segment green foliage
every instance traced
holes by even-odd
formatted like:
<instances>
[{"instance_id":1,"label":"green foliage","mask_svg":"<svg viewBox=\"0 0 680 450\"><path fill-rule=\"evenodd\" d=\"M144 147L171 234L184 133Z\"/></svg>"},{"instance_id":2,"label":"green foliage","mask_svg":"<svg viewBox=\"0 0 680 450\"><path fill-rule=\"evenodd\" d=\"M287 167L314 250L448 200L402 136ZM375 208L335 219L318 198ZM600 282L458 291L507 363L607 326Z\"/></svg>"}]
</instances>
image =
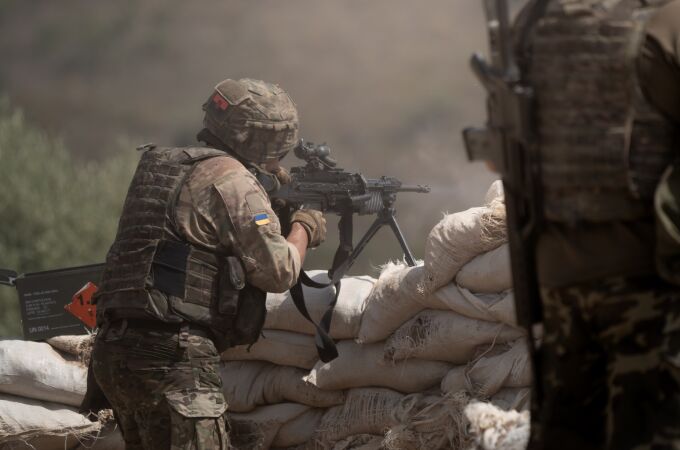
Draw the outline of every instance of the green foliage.
<instances>
[{"instance_id":1,"label":"green foliage","mask_svg":"<svg viewBox=\"0 0 680 450\"><path fill-rule=\"evenodd\" d=\"M0 267L13 269L21 273L102 262L116 231L118 217L137 158L135 152L126 152L101 162L85 162L74 159L60 141L27 124L21 112L12 110L7 100L0 100ZM0 336L17 336L21 334L20 317L16 292L11 288L0 286Z\"/></svg>"}]
</instances>

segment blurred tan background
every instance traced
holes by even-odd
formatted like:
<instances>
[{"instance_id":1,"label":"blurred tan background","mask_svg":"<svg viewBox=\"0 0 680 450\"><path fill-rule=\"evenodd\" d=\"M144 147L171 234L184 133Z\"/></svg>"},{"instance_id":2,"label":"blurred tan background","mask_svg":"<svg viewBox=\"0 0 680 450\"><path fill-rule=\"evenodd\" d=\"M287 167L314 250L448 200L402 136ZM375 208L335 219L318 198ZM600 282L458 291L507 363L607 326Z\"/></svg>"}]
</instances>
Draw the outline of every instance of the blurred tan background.
<instances>
[{"instance_id":1,"label":"blurred tan background","mask_svg":"<svg viewBox=\"0 0 680 450\"><path fill-rule=\"evenodd\" d=\"M433 188L431 195L403 194L397 203L398 218L417 257L421 256L426 234L442 215L479 204L493 177L482 165L467 163L460 135L462 127L484 123L484 93L468 69L469 54L487 48L481 3L473 0L429 0L422 2L403 0L340 1L320 0L210 0L191 2L176 0L115 1L89 0L0 0L0 94L8 98L10 111L23 110L28 126L62 140L76 167L89 167L92 181L101 175L111 157L136 158L134 145L149 142L166 145L192 145L202 119L201 105L216 82L224 78L254 77L278 83L289 92L297 104L301 118L301 135L314 142L328 142L341 166L370 176L393 175L409 183L429 183ZM401 257L396 242L385 229L370 245L353 272L369 272L389 258ZM8 228L21 225L7 219L14 196L4 186L0 198L0 267L18 263L2 258L3 248L12 245ZM80 259L64 258L64 264L83 264L102 260L112 232L107 230L100 247L79 249ZM313 252L308 268L328 267L337 241L334 235L323 249ZM121 202L130 174L114 179L111 190ZM103 211L108 229L115 229L116 207ZM364 218L355 227L356 240L370 221ZM17 151L1 139L5 158ZM298 165L291 154L283 165ZM50 267L17 267L24 272ZM71 228L62 233L83 233Z\"/></svg>"}]
</instances>

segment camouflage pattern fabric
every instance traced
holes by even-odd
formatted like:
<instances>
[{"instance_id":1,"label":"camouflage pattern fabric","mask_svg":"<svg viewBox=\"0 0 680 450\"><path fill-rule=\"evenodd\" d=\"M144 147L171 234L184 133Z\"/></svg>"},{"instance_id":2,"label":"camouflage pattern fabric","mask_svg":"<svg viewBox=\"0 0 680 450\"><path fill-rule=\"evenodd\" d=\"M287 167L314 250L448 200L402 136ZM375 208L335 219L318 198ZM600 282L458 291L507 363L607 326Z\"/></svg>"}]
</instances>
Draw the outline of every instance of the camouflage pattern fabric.
<instances>
[{"instance_id":1,"label":"camouflage pattern fabric","mask_svg":"<svg viewBox=\"0 0 680 450\"><path fill-rule=\"evenodd\" d=\"M175 211L177 227L188 242L209 251L225 250L239 257L244 264L248 283L266 292L284 292L296 283L301 267L299 251L281 235L281 225L271 206L268 196L253 174L234 158L226 156L199 162L181 190Z\"/></svg>"},{"instance_id":2,"label":"camouflage pattern fabric","mask_svg":"<svg viewBox=\"0 0 680 450\"><path fill-rule=\"evenodd\" d=\"M222 392L222 383L217 371L219 356L211 339L190 333L186 340L186 346L180 346L179 333L134 329L118 329L114 326L97 338L92 355L93 368L97 381L113 406L114 414L124 436L127 450L157 450L229 449L228 424L225 413L227 405Z\"/></svg>"},{"instance_id":3,"label":"camouflage pattern fabric","mask_svg":"<svg viewBox=\"0 0 680 450\"><path fill-rule=\"evenodd\" d=\"M227 406L221 391L221 381L217 373L218 353L212 340L199 336L190 336L186 349L179 346L178 333L127 329L122 334L113 326L98 338L93 354L93 370L98 383L112 405L129 449L229 449L225 411ZM184 239L202 250L235 255L244 263L248 283L264 291L283 292L295 284L301 266L299 252L281 234L281 226L271 207L268 197L254 176L238 161L225 155L198 162L180 191L175 210L175 225ZM152 289L153 306L162 311L172 312L164 294ZM122 292L120 304L133 303L133 293Z\"/></svg>"},{"instance_id":4,"label":"camouflage pattern fabric","mask_svg":"<svg viewBox=\"0 0 680 450\"><path fill-rule=\"evenodd\" d=\"M219 83L203 105L205 113L204 126L208 130L233 152L245 160L256 163L282 159L296 144L298 139L298 114L294 103L285 91L278 86L259 80L245 78L238 80L227 79Z\"/></svg>"},{"instance_id":5,"label":"camouflage pattern fabric","mask_svg":"<svg viewBox=\"0 0 680 450\"><path fill-rule=\"evenodd\" d=\"M623 278L617 277L586 284L561 288L542 289L545 334L540 356L539 375L544 394L540 417L533 417L532 439L547 449L680 449L680 288L669 286L656 277Z\"/></svg>"}]
</instances>

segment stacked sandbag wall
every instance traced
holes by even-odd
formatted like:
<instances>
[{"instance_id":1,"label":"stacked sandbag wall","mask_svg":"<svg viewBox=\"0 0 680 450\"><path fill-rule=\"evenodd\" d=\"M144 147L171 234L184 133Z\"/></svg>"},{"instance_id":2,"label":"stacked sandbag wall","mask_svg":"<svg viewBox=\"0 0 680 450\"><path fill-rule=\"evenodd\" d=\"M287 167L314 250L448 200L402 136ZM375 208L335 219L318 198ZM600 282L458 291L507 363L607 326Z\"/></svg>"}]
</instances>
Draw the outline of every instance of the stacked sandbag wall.
<instances>
[{"instance_id":1,"label":"stacked sandbag wall","mask_svg":"<svg viewBox=\"0 0 680 450\"><path fill-rule=\"evenodd\" d=\"M415 267L392 263L385 266L377 281L365 276L345 278L330 333L337 342L339 358L327 363L319 361L314 344L314 327L298 314L289 295L268 296L268 317L262 339L250 348L233 348L224 353L223 376L234 436L239 448L334 449L461 449L473 443L463 409L472 399L490 401L504 409L526 409L529 403L530 367L524 332L516 326L508 248L505 230L505 211L500 183L493 184L482 207L445 216L428 237L424 262ZM332 287L325 290L305 289L307 305L318 320L333 297ZM321 271L311 273L316 281L328 280Z\"/></svg>"},{"instance_id":2,"label":"stacked sandbag wall","mask_svg":"<svg viewBox=\"0 0 680 450\"><path fill-rule=\"evenodd\" d=\"M288 448L313 445L321 431L330 436L329 422L338 423L338 410L349 402L358 405L390 402L390 398L382 398L379 390L364 391L350 390L345 387L321 387L308 380L310 372L319 362L315 341L315 327L301 315L288 292L284 294L267 294L267 317L260 340L251 346L233 347L222 354L221 372L234 444L240 449ZM359 332L364 305L375 284L376 279L366 276L342 278L340 293L334 311L329 334L338 344L340 355L347 354L343 347L354 342ZM323 289L303 288L307 308L314 320L319 321L335 297L335 288L331 286ZM312 279L320 283L329 282L325 271L308 271ZM374 426L366 425L371 430L384 426L382 422ZM346 417L344 421L348 423L352 420Z\"/></svg>"},{"instance_id":3,"label":"stacked sandbag wall","mask_svg":"<svg viewBox=\"0 0 680 450\"><path fill-rule=\"evenodd\" d=\"M407 281L399 280L388 287L378 288L378 281L370 277L344 277L329 334L336 340L339 354L338 358L328 363L320 362L314 342L314 327L298 313L289 294L269 295L267 301L268 314L261 339L251 347L236 347L223 352L221 372L234 444L239 449L322 449L381 448L387 444L390 448L449 448L464 435L462 411L468 399L466 394L442 395L439 389L442 379L455 365L447 361L406 358L399 362L385 356L386 340L362 344L360 339L365 307L389 289L399 290ZM307 307L317 321L335 296L334 287L323 289L304 288ZM401 265L389 264L383 272L383 280L389 279L386 274L409 271ZM309 273L316 282L329 281L324 271L313 271ZM425 414L429 426L419 429L416 425ZM412 287L416 291L419 287L416 282Z\"/></svg>"}]
</instances>

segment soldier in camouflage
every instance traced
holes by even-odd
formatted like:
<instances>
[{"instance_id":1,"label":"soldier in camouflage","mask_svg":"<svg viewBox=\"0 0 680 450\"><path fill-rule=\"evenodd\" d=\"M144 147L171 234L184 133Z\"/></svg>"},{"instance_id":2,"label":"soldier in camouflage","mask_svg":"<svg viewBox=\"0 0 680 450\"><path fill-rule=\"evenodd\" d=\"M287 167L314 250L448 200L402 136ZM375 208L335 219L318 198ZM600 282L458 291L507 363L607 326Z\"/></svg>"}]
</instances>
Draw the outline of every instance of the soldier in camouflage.
<instances>
[{"instance_id":1,"label":"soldier in camouflage","mask_svg":"<svg viewBox=\"0 0 680 450\"><path fill-rule=\"evenodd\" d=\"M515 27L531 30L518 49L527 79L535 91L537 144L540 156L542 207L545 220L535 249L543 309L544 338L539 354L538 374L544 398L532 425L532 449L680 449L680 275L668 265L680 261L680 243L677 184L669 187L668 174L675 170L680 124L680 0L533 0L529 6L544 5L540 18L521 13ZM665 236L670 237L664 246L654 246Z\"/></svg>"},{"instance_id":2,"label":"soldier in camouflage","mask_svg":"<svg viewBox=\"0 0 680 450\"><path fill-rule=\"evenodd\" d=\"M115 240L108 254L102 282L96 299L99 331L93 352L93 372L110 403L129 449L230 449L226 414L227 407L218 371L219 353L231 345L252 343L258 338L264 321L265 292L284 292L296 283L308 247L318 246L325 238L325 220L319 211L299 210L291 216L287 238L281 234L281 225L270 204L267 193L258 180L266 180L268 185L286 182L286 174L278 162L297 142L298 114L290 98L280 87L257 80L245 79L220 82L204 105L204 128L198 136L207 146L190 148L161 148L150 145L146 147L128 192Z\"/></svg>"}]
</instances>

